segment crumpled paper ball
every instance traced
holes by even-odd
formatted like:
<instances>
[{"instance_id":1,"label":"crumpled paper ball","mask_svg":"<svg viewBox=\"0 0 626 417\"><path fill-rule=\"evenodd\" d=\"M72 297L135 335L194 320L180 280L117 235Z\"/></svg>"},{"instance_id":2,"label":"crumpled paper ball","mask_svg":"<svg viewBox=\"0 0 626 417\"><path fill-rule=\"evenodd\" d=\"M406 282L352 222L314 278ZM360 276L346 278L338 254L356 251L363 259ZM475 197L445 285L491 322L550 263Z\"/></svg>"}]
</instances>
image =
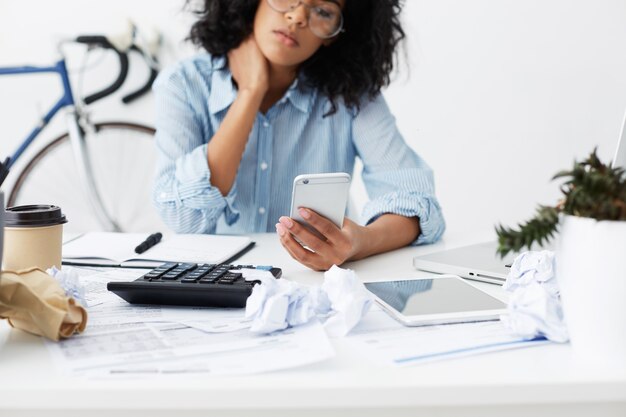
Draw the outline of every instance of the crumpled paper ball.
<instances>
[{"instance_id":1,"label":"crumpled paper ball","mask_svg":"<svg viewBox=\"0 0 626 417\"><path fill-rule=\"evenodd\" d=\"M269 333L306 323L316 318L326 319L324 325L328 333L332 337L344 336L358 323L368 310L373 299L353 271L340 268L334 265L324 276L324 281L321 287L313 287L307 286L283 279L275 279L271 277L260 278L261 284L255 285L251 295L246 302L246 317L252 320L251 331L258 333Z\"/></svg>"},{"instance_id":2,"label":"crumpled paper ball","mask_svg":"<svg viewBox=\"0 0 626 417\"><path fill-rule=\"evenodd\" d=\"M515 259L503 288L511 294L507 307L508 315L501 316L502 323L514 333L529 339L543 337L555 342L567 342L569 338L564 318L555 271L555 259L554 252L545 250L524 252Z\"/></svg>"}]
</instances>

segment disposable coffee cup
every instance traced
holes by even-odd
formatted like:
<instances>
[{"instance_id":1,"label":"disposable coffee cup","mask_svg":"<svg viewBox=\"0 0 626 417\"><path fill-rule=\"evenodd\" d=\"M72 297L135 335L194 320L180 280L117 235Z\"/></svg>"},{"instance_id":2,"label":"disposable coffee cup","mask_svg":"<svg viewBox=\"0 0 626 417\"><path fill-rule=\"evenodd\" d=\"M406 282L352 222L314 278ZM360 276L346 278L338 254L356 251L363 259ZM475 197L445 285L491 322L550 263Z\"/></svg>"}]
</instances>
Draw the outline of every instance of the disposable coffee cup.
<instances>
[{"instance_id":1,"label":"disposable coffee cup","mask_svg":"<svg viewBox=\"0 0 626 417\"><path fill-rule=\"evenodd\" d=\"M63 224L67 222L66 218L59 207L52 205L26 205L7 208L5 212L4 248L4 254L2 258L2 269L14 271L35 267L45 270L54 266L61 269Z\"/></svg>"}]
</instances>

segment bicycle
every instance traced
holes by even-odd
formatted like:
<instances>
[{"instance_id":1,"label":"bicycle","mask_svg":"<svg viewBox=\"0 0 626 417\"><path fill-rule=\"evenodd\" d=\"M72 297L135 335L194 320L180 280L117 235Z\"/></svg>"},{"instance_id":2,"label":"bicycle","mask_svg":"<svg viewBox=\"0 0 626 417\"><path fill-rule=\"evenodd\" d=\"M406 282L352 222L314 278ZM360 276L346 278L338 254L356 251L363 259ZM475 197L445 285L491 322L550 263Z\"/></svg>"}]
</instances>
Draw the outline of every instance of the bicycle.
<instances>
[{"instance_id":1,"label":"bicycle","mask_svg":"<svg viewBox=\"0 0 626 417\"><path fill-rule=\"evenodd\" d=\"M60 59L51 66L0 67L0 75L50 73L58 75L63 87L62 96L43 117L41 121L21 143L13 154L0 163L0 186L4 182L10 170L55 116L63 109L66 113L67 131L52 140L27 161L20 170L14 173L14 184L7 197L7 207L18 205L42 203L58 205L63 209L70 221L67 226L70 231L104 230L109 231L146 231L154 228L155 223L162 223L154 211L150 209L150 186L154 163L153 128L139 123L113 121L92 123L85 107L112 94L120 88L126 79L129 68L128 52L138 52L150 66L150 76L146 83L135 91L123 97L123 103L130 103L149 91L158 71L155 53L146 51L137 45L133 37L125 50L118 48L105 36L89 35L59 42ZM119 75L111 85L82 99L80 95L74 95L70 82L63 45L70 42L88 45L88 51L99 48L113 51L118 57L120 68Z\"/></svg>"}]
</instances>

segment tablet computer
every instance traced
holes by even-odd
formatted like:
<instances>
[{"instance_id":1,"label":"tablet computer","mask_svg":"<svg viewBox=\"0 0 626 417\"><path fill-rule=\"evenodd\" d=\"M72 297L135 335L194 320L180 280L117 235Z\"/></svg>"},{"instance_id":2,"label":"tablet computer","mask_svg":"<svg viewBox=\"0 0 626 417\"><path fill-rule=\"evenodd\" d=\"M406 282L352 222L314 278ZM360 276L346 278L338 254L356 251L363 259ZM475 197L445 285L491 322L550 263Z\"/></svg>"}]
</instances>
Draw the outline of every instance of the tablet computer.
<instances>
[{"instance_id":1,"label":"tablet computer","mask_svg":"<svg viewBox=\"0 0 626 417\"><path fill-rule=\"evenodd\" d=\"M493 297L457 276L451 275L422 279L414 279L365 283L366 288L374 295L377 303L395 319L408 326L415 326L498 320L500 315L506 313L506 303Z\"/></svg>"}]
</instances>

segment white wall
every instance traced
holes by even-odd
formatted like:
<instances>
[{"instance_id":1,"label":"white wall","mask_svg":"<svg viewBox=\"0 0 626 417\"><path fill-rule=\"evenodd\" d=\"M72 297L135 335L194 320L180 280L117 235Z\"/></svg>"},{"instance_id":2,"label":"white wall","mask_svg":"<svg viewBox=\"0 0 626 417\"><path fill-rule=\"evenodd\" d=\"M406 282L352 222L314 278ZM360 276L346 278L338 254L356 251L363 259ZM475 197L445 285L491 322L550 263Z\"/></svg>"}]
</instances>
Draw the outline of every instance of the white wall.
<instances>
[{"instance_id":1,"label":"white wall","mask_svg":"<svg viewBox=\"0 0 626 417\"><path fill-rule=\"evenodd\" d=\"M626 101L626 0L407 0L404 13L408 38L406 50L409 60L385 94L407 142L430 163L436 174L438 194L446 215L450 233L471 231L482 237L491 235L494 222L519 222L530 216L538 203L551 204L558 198L558 183L550 182L552 175L598 146L600 155L606 159L612 157ZM47 62L54 44L53 35L73 35L78 33L110 31L122 26L124 17L130 17L142 24L157 26L167 41L163 60L169 63L192 52L182 41L193 18L182 11L182 1L112 0L105 2L89 0L28 1L0 0L0 65ZM43 112L58 93L56 82L45 76L24 78L0 76L0 157L10 152L38 115L34 103L39 102ZM151 97L128 109L111 99L94 106L94 119L126 118L152 121ZM89 73L100 85L107 84L116 62L105 60ZM362 189L357 189L356 202L365 199ZM137 68L131 76L141 80L143 73ZM92 81L88 89L97 88Z\"/></svg>"},{"instance_id":2,"label":"white wall","mask_svg":"<svg viewBox=\"0 0 626 417\"><path fill-rule=\"evenodd\" d=\"M449 0L423 1L407 0L406 15L409 26L409 51L412 69L410 81L396 83L386 94L409 143L429 161L435 170L439 195L451 229L486 230L496 221L511 223L527 218L534 210L537 203L553 203L558 197L558 185L548 181L556 171L570 166L574 157L584 157L596 145L604 158L612 157L626 103L626 0L515 0Z\"/></svg>"}]
</instances>

